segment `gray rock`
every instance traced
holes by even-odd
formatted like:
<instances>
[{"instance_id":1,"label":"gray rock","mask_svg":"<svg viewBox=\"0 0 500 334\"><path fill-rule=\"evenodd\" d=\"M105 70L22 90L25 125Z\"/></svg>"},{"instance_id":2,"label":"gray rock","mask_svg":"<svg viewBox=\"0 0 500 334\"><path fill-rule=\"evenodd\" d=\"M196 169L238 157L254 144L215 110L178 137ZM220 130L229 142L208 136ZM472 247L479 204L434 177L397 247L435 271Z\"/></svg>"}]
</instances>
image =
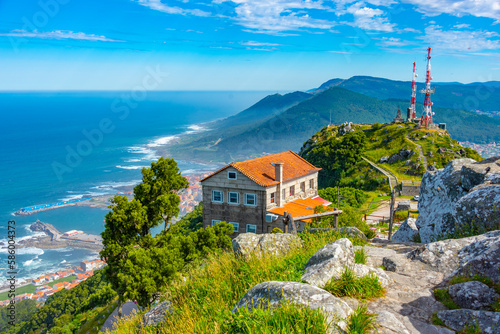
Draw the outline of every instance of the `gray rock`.
<instances>
[{"instance_id":1,"label":"gray rock","mask_svg":"<svg viewBox=\"0 0 500 334\"><path fill-rule=\"evenodd\" d=\"M389 157L387 156L383 156L385 157L381 157L379 161L379 163L387 163L389 161Z\"/></svg>"},{"instance_id":2,"label":"gray rock","mask_svg":"<svg viewBox=\"0 0 500 334\"><path fill-rule=\"evenodd\" d=\"M380 332L384 334L411 334L401 321L399 321L393 313L386 311L377 312L377 317L376 321L379 327Z\"/></svg>"},{"instance_id":3,"label":"gray rock","mask_svg":"<svg viewBox=\"0 0 500 334\"><path fill-rule=\"evenodd\" d=\"M239 309L246 308L250 310L254 308L264 308L264 309L280 307L285 300L290 303L309 306L312 309L319 309L323 312L328 323L337 323L341 328L346 329L346 323L341 319L346 319L353 311L345 302L326 291L308 284L293 282L268 281L257 285L253 287L244 295L233 309L232 312L237 313Z\"/></svg>"},{"instance_id":4,"label":"gray rock","mask_svg":"<svg viewBox=\"0 0 500 334\"><path fill-rule=\"evenodd\" d=\"M397 259L396 261L395 257L384 257L382 262L384 267L386 271L390 271L395 272L397 268Z\"/></svg>"},{"instance_id":5,"label":"gray rock","mask_svg":"<svg viewBox=\"0 0 500 334\"><path fill-rule=\"evenodd\" d=\"M304 268L305 271L302 280L314 286L322 287L333 278L339 278L342 272L346 266L352 267L354 264L354 253L353 246L350 240L346 238L342 238L332 243L326 245L319 250L309 259Z\"/></svg>"},{"instance_id":6,"label":"gray rock","mask_svg":"<svg viewBox=\"0 0 500 334\"><path fill-rule=\"evenodd\" d=\"M448 290L453 300L456 304L462 308L478 310L487 308L496 301L499 296L495 291L495 290L489 287L485 284L477 281L470 281L468 282L460 283L450 286Z\"/></svg>"},{"instance_id":7,"label":"gray rock","mask_svg":"<svg viewBox=\"0 0 500 334\"><path fill-rule=\"evenodd\" d=\"M380 268L374 268L363 264L359 264L355 263L353 269L354 273L358 276L362 277L371 274L375 275L378 279L381 285L385 288L390 285L392 281L388 275Z\"/></svg>"},{"instance_id":8,"label":"gray rock","mask_svg":"<svg viewBox=\"0 0 500 334\"><path fill-rule=\"evenodd\" d=\"M463 309L458 309L456 310L449 310L437 312L437 317L443 321L446 326L456 331L462 331L467 324L475 323L479 325L482 333L491 334L500 334L500 312L493 312Z\"/></svg>"},{"instance_id":9,"label":"gray rock","mask_svg":"<svg viewBox=\"0 0 500 334\"><path fill-rule=\"evenodd\" d=\"M407 160L404 165L405 166L409 166L413 163L412 162L411 160Z\"/></svg>"},{"instance_id":10,"label":"gray rock","mask_svg":"<svg viewBox=\"0 0 500 334\"><path fill-rule=\"evenodd\" d=\"M420 191L420 198L418 206L419 210L419 216L416 222L422 242L427 243L434 241L437 236L445 235L450 233L454 230L455 224L454 214L457 201L467 193L460 185L461 170L464 165L476 162L471 159L457 159L452 161L442 170L430 171L425 174L422 180Z\"/></svg>"},{"instance_id":11,"label":"gray rock","mask_svg":"<svg viewBox=\"0 0 500 334\"><path fill-rule=\"evenodd\" d=\"M233 250L236 254L244 256L268 254L275 255L282 255L286 254L291 250L302 245L302 240L297 236L293 234L280 233L274 234L263 234L257 235L253 233L244 233L237 236L232 242Z\"/></svg>"},{"instance_id":12,"label":"gray rock","mask_svg":"<svg viewBox=\"0 0 500 334\"><path fill-rule=\"evenodd\" d=\"M401 225L399 228L392 237L393 242L394 241L403 242L415 242L416 238L418 237L419 233L418 229L415 224L416 220L415 218L407 218Z\"/></svg>"},{"instance_id":13,"label":"gray rock","mask_svg":"<svg viewBox=\"0 0 500 334\"><path fill-rule=\"evenodd\" d=\"M451 236L457 232L471 230L472 228L480 233L486 231L500 228L500 167L500 157L494 157L478 163L471 159L458 159L451 161L444 170L430 171L424 175L420 189L419 216L416 223L422 242L427 243L443 237Z\"/></svg>"},{"instance_id":14,"label":"gray rock","mask_svg":"<svg viewBox=\"0 0 500 334\"><path fill-rule=\"evenodd\" d=\"M387 257L396 255L396 252L394 250L386 248L375 247L369 246L364 246L358 248L363 248L367 257L366 261L366 265L373 267L379 267L383 265L382 262L384 257ZM358 247L355 247L356 250Z\"/></svg>"},{"instance_id":15,"label":"gray rock","mask_svg":"<svg viewBox=\"0 0 500 334\"><path fill-rule=\"evenodd\" d=\"M485 185L473 190L458 200L455 209L456 229L467 230L474 226L476 230L485 232L491 230L500 229L500 185L494 184L496 185Z\"/></svg>"},{"instance_id":16,"label":"gray rock","mask_svg":"<svg viewBox=\"0 0 500 334\"><path fill-rule=\"evenodd\" d=\"M411 209L410 201L408 200L404 200L406 201L400 201L397 206L396 211L406 211Z\"/></svg>"},{"instance_id":17,"label":"gray rock","mask_svg":"<svg viewBox=\"0 0 500 334\"><path fill-rule=\"evenodd\" d=\"M349 236L353 237L357 237L364 240L368 240L365 234L357 228L356 227L344 226L345 227L333 228L310 228L306 230L309 233L317 233L328 232L330 231L343 233Z\"/></svg>"},{"instance_id":18,"label":"gray rock","mask_svg":"<svg viewBox=\"0 0 500 334\"><path fill-rule=\"evenodd\" d=\"M155 306L143 315L142 319L144 324L147 326L154 326L163 321L164 318L167 313L171 313L172 311L172 305L170 301L164 301Z\"/></svg>"},{"instance_id":19,"label":"gray rock","mask_svg":"<svg viewBox=\"0 0 500 334\"><path fill-rule=\"evenodd\" d=\"M461 265L457 272L459 274L465 274L471 276L478 275L491 278L493 282L500 283L500 231L493 231L482 235L481 239L461 249L458 254L458 258Z\"/></svg>"}]
</instances>

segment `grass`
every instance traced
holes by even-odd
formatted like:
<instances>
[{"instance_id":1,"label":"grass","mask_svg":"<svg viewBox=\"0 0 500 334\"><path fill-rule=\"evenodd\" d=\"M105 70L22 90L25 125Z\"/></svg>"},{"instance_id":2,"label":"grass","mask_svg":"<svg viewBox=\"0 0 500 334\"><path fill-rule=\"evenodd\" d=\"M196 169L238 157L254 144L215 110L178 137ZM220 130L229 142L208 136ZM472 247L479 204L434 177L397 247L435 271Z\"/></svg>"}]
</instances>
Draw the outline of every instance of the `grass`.
<instances>
[{"instance_id":1,"label":"grass","mask_svg":"<svg viewBox=\"0 0 500 334\"><path fill-rule=\"evenodd\" d=\"M27 293L34 293L36 289L37 286L33 285L34 284L31 284L27 285L16 288L16 296ZM64 282L70 282L75 279L76 279L76 276L72 275L73 276L64 277L45 284L46 285L52 286L57 283ZM7 300L9 292L8 291L0 293L0 301L3 300Z\"/></svg>"},{"instance_id":2,"label":"grass","mask_svg":"<svg viewBox=\"0 0 500 334\"><path fill-rule=\"evenodd\" d=\"M312 234L308 233L299 234L304 242L302 247L297 247L284 256L274 256L267 254L245 258L236 257L232 252L223 252L210 255L200 267L194 267L183 273L185 280L180 277L176 279L168 286L165 298L171 301L174 312L166 316L160 328L144 327L141 332L146 333L215 333L226 333L233 322L239 321L236 314L232 313L232 309L248 290L257 284L268 281L291 281L300 282L304 267L310 257L323 246L340 238L346 237L345 234L330 231ZM274 326L281 326L268 331L278 333L291 333L282 328L294 328L291 326L309 324L301 320L302 324L297 324L297 319L303 319L304 311L294 309L294 318L287 318L286 323L266 323L267 328ZM141 318L139 314L120 322L117 329L117 333L136 333L137 327L141 325ZM256 313L250 323L267 321L267 315ZM350 238L355 245L363 245L367 243L360 239Z\"/></svg>"},{"instance_id":3,"label":"grass","mask_svg":"<svg viewBox=\"0 0 500 334\"><path fill-rule=\"evenodd\" d=\"M366 262L367 256L365 251L364 248L360 248L354 251L355 258L355 263L362 264L366 264Z\"/></svg>"},{"instance_id":4,"label":"grass","mask_svg":"<svg viewBox=\"0 0 500 334\"><path fill-rule=\"evenodd\" d=\"M367 276L357 276L351 268L347 267L346 266L339 279L333 279L325 285L324 289L338 297L344 297L344 296L367 300L378 298L384 295L385 291L379 281L377 276L373 274L365 275Z\"/></svg>"},{"instance_id":5,"label":"grass","mask_svg":"<svg viewBox=\"0 0 500 334\"><path fill-rule=\"evenodd\" d=\"M435 298L449 309L451 310L460 308L452 299L447 289L436 289L435 288L434 293Z\"/></svg>"},{"instance_id":6,"label":"grass","mask_svg":"<svg viewBox=\"0 0 500 334\"><path fill-rule=\"evenodd\" d=\"M358 307L350 316L348 320L347 331L348 334L361 334L368 333L375 329L376 321L376 314L372 314L367 311L367 306L363 304Z\"/></svg>"},{"instance_id":7,"label":"grass","mask_svg":"<svg viewBox=\"0 0 500 334\"><path fill-rule=\"evenodd\" d=\"M437 312L434 312L432 315L431 320L432 324L439 326L446 327L445 323L437 316Z\"/></svg>"},{"instance_id":8,"label":"grass","mask_svg":"<svg viewBox=\"0 0 500 334\"><path fill-rule=\"evenodd\" d=\"M252 310L244 309L239 310L239 314L234 317L232 322L223 326L222 332L230 334L254 334L258 333L265 334L284 333L297 334L301 333L321 334L326 333L331 326L327 323L323 314L320 310L314 310L307 306L294 304L284 303L280 308L274 309L269 309L257 308Z\"/></svg>"},{"instance_id":9,"label":"grass","mask_svg":"<svg viewBox=\"0 0 500 334\"><path fill-rule=\"evenodd\" d=\"M460 331L456 333L458 334L481 334L483 333L478 323L474 321L474 322L468 324Z\"/></svg>"}]
</instances>

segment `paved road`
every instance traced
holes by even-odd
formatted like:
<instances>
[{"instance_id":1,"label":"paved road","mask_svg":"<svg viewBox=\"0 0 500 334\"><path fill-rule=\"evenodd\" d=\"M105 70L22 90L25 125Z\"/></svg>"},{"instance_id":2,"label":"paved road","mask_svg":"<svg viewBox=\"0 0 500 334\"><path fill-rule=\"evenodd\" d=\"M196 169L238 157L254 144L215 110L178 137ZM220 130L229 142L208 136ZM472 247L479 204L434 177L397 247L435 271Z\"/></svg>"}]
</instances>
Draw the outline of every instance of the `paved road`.
<instances>
[{"instance_id":1,"label":"paved road","mask_svg":"<svg viewBox=\"0 0 500 334\"><path fill-rule=\"evenodd\" d=\"M104 332L113 330L113 326L118 319L118 308L116 308L106 320L102 327L101 328L100 332ZM138 309L134 302L126 302L123 306L122 308L123 316L127 316L131 314L132 314L133 310L137 312Z\"/></svg>"}]
</instances>

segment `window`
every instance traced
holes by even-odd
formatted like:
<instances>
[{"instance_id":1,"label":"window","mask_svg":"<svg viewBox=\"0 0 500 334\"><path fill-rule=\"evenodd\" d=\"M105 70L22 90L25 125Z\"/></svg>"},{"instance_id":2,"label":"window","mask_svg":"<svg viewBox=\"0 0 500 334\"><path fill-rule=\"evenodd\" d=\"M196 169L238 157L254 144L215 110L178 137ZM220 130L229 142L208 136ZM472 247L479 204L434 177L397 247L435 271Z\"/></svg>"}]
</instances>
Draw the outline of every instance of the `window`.
<instances>
[{"instance_id":1,"label":"window","mask_svg":"<svg viewBox=\"0 0 500 334\"><path fill-rule=\"evenodd\" d=\"M246 226L246 232L249 233L254 233L258 232L256 230L256 225L248 224Z\"/></svg>"},{"instance_id":2,"label":"window","mask_svg":"<svg viewBox=\"0 0 500 334\"><path fill-rule=\"evenodd\" d=\"M270 194L270 203L275 203L275 197L276 193L274 192Z\"/></svg>"},{"instance_id":3,"label":"window","mask_svg":"<svg viewBox=\"0 0 500 334\"><path fill-rule=\"evenodd\" d=\"M286 189L283 189L282 192L282 198L285 199L286 197Z\"/></svg>"},{"instance_id":4,"label":"window","mask_svg":"<svg viewBox=\"0 0 500 334\"><path fill-rule=\"evenodd\" d=\"M228 179L231 179L236 180L237 178L237 173L234 171L228 171Z\"/></svg>"},{"instance_id":5,"label":"window","mask_svg":"<svg viewBox=\"0 0 500 334\"><path fill-rule=\"evenodd\" d=\"M234 232L238 233L239 231L239 223L233 222L231 222L229 223L233 225L233 232Z\"/></svg>"},{"instance_id":6,"label":"window","mask_svg":"<svg viewBox=\"0 0 500 334\"><path fill-rule=\"evenodd\" d=\"M278 218L278 216L274 214L266 214L266 222L270 223L274 221Z\"/></svg>"},{"instance_id":7,"label":"window","mask_svg":"<svg viewBox=\"0 0 500 334\"><path fill-rule=\"evenodd\" d=\"M256 206L256 194L245 194L245 205L254 206Z\"/></svg>"},{"instance_id":8,"label":"window","mask_svg":"<svg viewBox=\"0 0 500 334\"><path fill-rule=\"evenodd\" d=\"M312 189L314 188L314 179L310 179L312 180L309 180L309 188Z\"/></svg>"},{"instance_id":9,"label":"window","mask_svg":"<svg viewBox=\"0 0 500 334\"><path fill-rule=\"evenodd\" d=\"M213 190L212 193L212 202L217 203L223 203L223 191L215 190Z\"/></svg>"},{"instance_id":10,"label":"window","mask_svg":"<svg viewBox=\"0 0 500 334\"><path fill-rule=\"evenodd\" d=\"M305 190L305 182L302 182L300 186L301 190L301 192L305 192L306 188Z\"/></svg>"},{"instance_id":11,"label":"window","mask_svg":"<svg viewBox=\"0 0 500 334\"><path fill-rule=\"evenodd\" d=\"M221 220L212 220L212 227L221 222Z\"/></svg>"},{"instance_id":12,"label":"window","mask_svg":"<svg viewBox=\"0 0 500 334\"><path fill-rule=\"evenodd\" d=\"M290 189L290 196L294 196L295 194L295 186L291 186Z\"/></svg>"},{"instance_id":13,"label":"window","mask_svg":"<svg viewBox=\"0 0 500 334\"><path fill-rule=\"evenodd\" d=\"M241 195L237 192L228 192L228 203L234 204L238 204L240 203L239 199L239 195Z\"/></svg>"}]
</instances>

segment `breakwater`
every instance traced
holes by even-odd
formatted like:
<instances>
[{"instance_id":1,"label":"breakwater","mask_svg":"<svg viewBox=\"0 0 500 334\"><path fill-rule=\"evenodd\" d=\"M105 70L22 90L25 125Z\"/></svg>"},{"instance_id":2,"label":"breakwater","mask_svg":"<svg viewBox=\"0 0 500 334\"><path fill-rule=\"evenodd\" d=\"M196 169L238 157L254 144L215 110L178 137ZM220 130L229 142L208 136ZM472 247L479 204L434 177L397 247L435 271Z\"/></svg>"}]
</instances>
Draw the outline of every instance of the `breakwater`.
<instances>
[{"instance_id":1,"label":"breakwater","mask_svg":"<svg viewBox=\"0 0 500 334\"><path fill-rule=\"evenodd\" d=\"M88 196L90 197L82 197L82 198L65 201L57 202L58 203L45 204L33 206L22 208L14 213L17 216L25 216L33 214L39 212L45 211L62 207L76 204L76 203L88 200L92 198L92 197Z\"/></svg>"}]
</instances>

